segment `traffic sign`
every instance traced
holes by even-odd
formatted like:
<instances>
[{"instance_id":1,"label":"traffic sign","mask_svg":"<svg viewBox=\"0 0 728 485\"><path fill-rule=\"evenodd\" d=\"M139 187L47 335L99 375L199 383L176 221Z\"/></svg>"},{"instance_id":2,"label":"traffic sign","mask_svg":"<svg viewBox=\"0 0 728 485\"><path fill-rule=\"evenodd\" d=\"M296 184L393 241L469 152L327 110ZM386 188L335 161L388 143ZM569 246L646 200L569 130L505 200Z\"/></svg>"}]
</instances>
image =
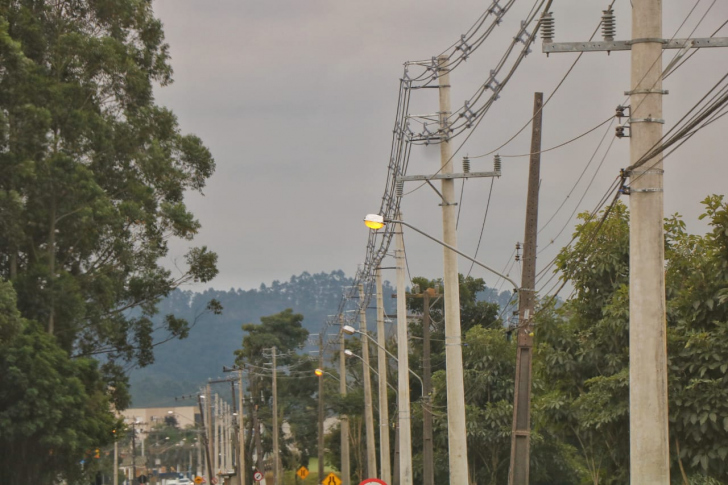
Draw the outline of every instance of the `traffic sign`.
<instances>
[{"instance_id":1,"label":"traffic sign","mask_svg":"<svg viewBox=\"0 0 728 485\"><path fill-rule=\"evenodd\" d=\"M373 478L368 478L361 482L360 485L388 485L384 481L379 479Z\"/></svg>"},{"instance_id":2,"label":"traffic sign","mask_svg":"<svg viewBox=\"0 0 728 485\"><path fill-rule=\"evenodd\" d=\"M309 474L310 473L308 469L304 466L301 466L296 472L297 475L303 480L305 480Z\"/></svg>"},{"instance_id":3,"label":"traffic sign","mask_svg":"<svg viewBox=\"0 0 728 485\"><path fill-rule=\"evenodd\" d=\"M200 476L196 476L194 479L194 483L198 485L204 483L204 478Z\"/></svg>"},{"instance_id":4,"label":"traffic sign","mask_svg":"<svg viewBox=\"0 0 728 485\"><path fill-rule=\"evenodd\" d=\"M326 477L324 479L321 483L323 484L321 485L341 485L342 483L341 479L332 472Z\"/></svg>"},{"instance_id":5,"label":"traffic sign","mask_svg":"<svg viewBox=\"0 0 728 485\"><path fill-rule=\"evenodd\" d=\"M254 480L258 482L262 481L264 477L264 476L260 471L256 470L253 475Z\"/></svg>"}]
</instances>

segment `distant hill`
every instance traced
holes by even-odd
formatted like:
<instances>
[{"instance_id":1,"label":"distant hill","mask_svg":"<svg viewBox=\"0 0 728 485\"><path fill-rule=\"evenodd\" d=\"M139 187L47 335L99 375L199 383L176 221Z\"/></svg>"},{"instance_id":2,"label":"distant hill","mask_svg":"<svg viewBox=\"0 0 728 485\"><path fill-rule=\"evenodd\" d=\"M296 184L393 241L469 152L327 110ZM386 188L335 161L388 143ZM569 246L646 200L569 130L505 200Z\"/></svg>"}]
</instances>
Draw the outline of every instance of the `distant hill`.
<instances>
[{"instance_id":1,"label":"distant hill","mask_svg":"<svg viewBox=\"0 0 728 485\"><path fill-rule=\"evenodd\" d=\"M186 319L192 323L203 311L208 301L214 298L221 302L224 309L222 315L217 316L206 314L200 317L185 340L174 340L155 348L155 363L145 368L133 370L130 375L133 407L161 406L174 404L174 397L194 392L209 378L214 378L222 375L222 366L233 364L235 350L240 348L243 336L241 325L245 323L258 323L260 317L274 314L288 308L304 315L303 325L312 333L318 333L327 317L337 312L344 288L353 284L353 278L347 277L341 270L328 273L311 274L307 272L292 277L286 282L275 281L269 286L262 284L259 288L246 291L232 288L227 291L209 289L201 293L178 290L174 292L159 305L160 317L170 313ZM479 295L480 299L506 305L510 292L499 293L493 289L487 289ZM388 281L384 281L385 309L387 313L395 313L396 302L390 297L394 290ZM375 312L371 309L367 318L371 329L376 329Z\"/></svg>"}]
</instances>

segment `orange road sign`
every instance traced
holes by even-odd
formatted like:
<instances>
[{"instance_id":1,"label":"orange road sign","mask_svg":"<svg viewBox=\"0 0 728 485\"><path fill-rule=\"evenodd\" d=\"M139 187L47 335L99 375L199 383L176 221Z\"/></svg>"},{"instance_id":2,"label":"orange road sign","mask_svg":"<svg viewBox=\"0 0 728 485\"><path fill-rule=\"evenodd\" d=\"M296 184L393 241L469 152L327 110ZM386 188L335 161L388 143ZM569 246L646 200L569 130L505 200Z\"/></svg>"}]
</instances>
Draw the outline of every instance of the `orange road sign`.
<instances>
[{"instance_id":1,"label":"orange road sign","mask_svg":"<svg viewBox=\"0 0 728 485\"><path fill-rule=\"evenodd\" d=\"M321 483L323 484L321 485L341 485L342 483L341 479L332 472L326 477L324 479Z\"/></svg>"},{"instance_id":2,"label":"orange road sign","mask_svg":"<svg viewBox=\"0 0 728 485\"><path fill-rule=\"evenodd\" d=\"M304 466L301 466L296 472L297 475L303 480L305 480L309 474L310 473L308 469Z\"/></svg>"}]
</instances>

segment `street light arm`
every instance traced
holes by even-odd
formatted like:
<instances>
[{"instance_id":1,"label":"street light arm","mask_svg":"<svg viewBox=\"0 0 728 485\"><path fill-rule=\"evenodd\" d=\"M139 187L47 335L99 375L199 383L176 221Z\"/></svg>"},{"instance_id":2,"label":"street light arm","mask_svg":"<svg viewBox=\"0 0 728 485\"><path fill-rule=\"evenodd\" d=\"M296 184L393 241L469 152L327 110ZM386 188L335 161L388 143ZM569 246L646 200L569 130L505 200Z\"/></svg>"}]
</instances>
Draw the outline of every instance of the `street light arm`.
<instances>
[{"instance_id":1,"label":"street light arm","mask_svg":"<svg viewBox=\"0 0 728 485\"><path fill-rule=\"evenodd\" d=\"M507 276L491 268L462 252L450 245L426 233L404 221L398 220L387 219L386 222L400 224L406 226L422 235L447 248L477 265L504 279L512 284L514 288L514 291L518 291L519 285Z\"/></svg>"},{"instance_id":2,"label":"street light arm","mask_svg":"<svg viewBox=\"0 0 728 485\"><path fill-rule=\"evenodd\" d=\"M379 378L379 373L370 365L368 365L369 369ZM398 392L396 388L388 382L387 381L387 385L396 393ZM361 360L364 362L363 358L357 354L356 354L352 352L351 355Z\"/></svg>"},{"instance_id":3,"label":"street light arm","mask_svg":"<svg viewBox=\"0 0 728 485\"><path fill-rule=\"evenodd\" d=\"M329 372L324 370L323 373L335 379L336 381L341 382L341 379L337 376ZM349 389L353 390L353 388L346 383L346 387Z\"/></svg>"},{"instance_id":4,"label":"street light arm","mask_svg":"<svg viewBox=\"0 0 728 485\"><path fill-rule=\"evenodd\" d=\"M379 343L366 333L358 330L355 332L365 336L368 339L375 344L378 348L382 349L386 353L399 364L399 360L385 348L379 344ZM408 367L408 371L419 380L423 390L424 388L424 384L422 378ZM352 354L355 355L357 354Z\"/></svg>"}]
</instances>

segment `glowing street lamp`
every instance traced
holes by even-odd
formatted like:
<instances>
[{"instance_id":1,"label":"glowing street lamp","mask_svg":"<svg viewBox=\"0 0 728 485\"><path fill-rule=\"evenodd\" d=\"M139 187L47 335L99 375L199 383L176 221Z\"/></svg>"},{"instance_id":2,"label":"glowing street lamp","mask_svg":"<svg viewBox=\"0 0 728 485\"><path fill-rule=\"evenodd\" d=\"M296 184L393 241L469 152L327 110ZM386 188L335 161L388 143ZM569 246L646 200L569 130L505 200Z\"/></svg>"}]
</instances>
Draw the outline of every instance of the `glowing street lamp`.
<instances>
[{"instance_id":1,"label":"glowing street lamp","mask_svg":"<svg viewBox=\"0 0 728 485\"><path fill-rule=\"evenodd\" d=\"M320 376L319 377L323 376L324 372L322 369L318 368L314 370L314 372L316 376Z\"/></svg>"},{"instance_id":2,"label":"glowing street lamp","mask_svg":"<svg viewBox=\"0 0 728 485\"><path fill-rule=\"evenodd\" d=\"M376 230L383 228L385 224L384 217L380 215L376 214L369 214L364 218L365 225L371 229Z\"/></svg>"}]
</instances>

